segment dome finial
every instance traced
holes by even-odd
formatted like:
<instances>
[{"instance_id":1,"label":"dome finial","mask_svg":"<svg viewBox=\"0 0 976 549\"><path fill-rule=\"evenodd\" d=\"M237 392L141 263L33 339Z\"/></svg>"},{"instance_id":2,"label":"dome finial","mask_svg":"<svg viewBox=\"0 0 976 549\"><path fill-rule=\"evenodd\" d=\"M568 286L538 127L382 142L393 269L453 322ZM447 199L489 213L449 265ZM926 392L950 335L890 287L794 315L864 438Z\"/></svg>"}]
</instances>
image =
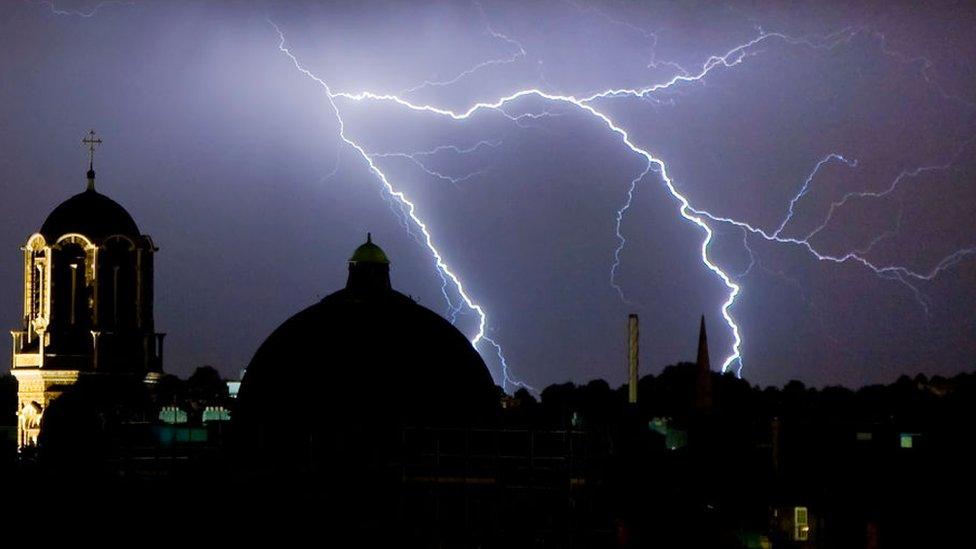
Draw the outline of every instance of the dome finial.
<instances>
[{"instance_id":1,"label":"dome finial","mask_svg":"<svg viewBox=\"0 0 976 549\"><path fill-rule=\"evenodd\" d=\"M367 241L355 250L349 261L349 275L346 288L361 293L363 292L384 291L391 289L389 274L390 262L385 253L381 248L372 242L371 233L367 232Z\"/></svg>"},{"instance_id":2,"label":"dome finial","mask_svg":"<svg viewBox=\"0 0 976 549\"><path fill-rule=\"evenodd\" d=\"M93 163L94 151L97 145L101 144L102 142L101 138L97 138L93 128L84 139L83 137L82 143L88 146L90 159L89 168L87 173L88 185L87 190L93 191L94 189L95 172L93 168Z\"/></svg>"},{"instance_id":3,"label":"dome finial","mask_svg":"<svg viewBox=\"0 0 976 549\"><path fill-rule=\"evenodd\" d=\"M367 241L357 248L350 259L350 263L371 263L388 264L390 263L384 251L378 246L372 242L371 233L367 233Z\"/></svg>"}]
</instances>

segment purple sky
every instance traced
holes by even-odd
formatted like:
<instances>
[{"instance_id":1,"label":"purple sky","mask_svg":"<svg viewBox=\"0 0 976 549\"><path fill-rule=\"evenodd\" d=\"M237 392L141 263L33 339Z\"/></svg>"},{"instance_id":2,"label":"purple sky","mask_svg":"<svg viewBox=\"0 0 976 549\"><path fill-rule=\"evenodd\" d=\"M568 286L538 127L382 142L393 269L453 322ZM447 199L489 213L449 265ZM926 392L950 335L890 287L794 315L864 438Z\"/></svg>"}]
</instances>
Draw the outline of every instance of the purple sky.
<instances>
[{"instance_id":1,"label":"purple sky","mask_svg":"<svg viewBox=\"0 0 976 549\"><path fill-rule=\"evenodd\" d=\"M701 261L704 231L679 213L681 196L713 232L708 259L741 290L728 311L741 333L742 376L763 386L797 378L814 385L890 381L902 373L951 373L973 369L976 352L976 116L976 9L961 3L915 9L821 4L800 9L760 2L689 7L673 2L310 3L8 2L0 5L0 197L0 322L12 328L19 324L22 270L19 248L58 202L85 188L86 154L79 141L91 126L105 139L96 157L99 189L124 205L161 249L156 260L156 322L167 335L167 370L184 376L203 363L234 376L277 324L345 283L345 261L368 229L392 259L394 287L450 318L455 304L457 327L475 338L481 316L463 302L453 281L445 283L419 228L371 170L364 154L410 202L448 268L486 316L485 335L501 347L513 377L539 389L554 381L625 380L626 313L642 314L642 367L648 372L695 355L698 314L706 314L714 367L733 352L733 334L721 311L730 287ZM619 228L625 242L612 285L617 213L627 202L631 182L649 166L641 151L664 163L674 191L655 168L638 181ZM484 339L477 345L499 382L502 368L495 348ZM479 101L492 104L525 89L539 92L466 114ZM648 90L652 91L588 99L607 90ZM340 97L365 91L402 100ZM294 60L281 50L277 25Z\"/></svg>"}]
</instances>

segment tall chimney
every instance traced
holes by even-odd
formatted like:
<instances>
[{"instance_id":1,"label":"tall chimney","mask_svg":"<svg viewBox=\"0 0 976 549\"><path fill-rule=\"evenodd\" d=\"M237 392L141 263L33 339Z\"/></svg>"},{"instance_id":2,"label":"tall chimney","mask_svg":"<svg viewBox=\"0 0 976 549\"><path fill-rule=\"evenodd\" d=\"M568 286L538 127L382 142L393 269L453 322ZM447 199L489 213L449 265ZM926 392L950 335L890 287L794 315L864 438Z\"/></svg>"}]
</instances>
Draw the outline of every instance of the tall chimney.
<instances>
[{"instance_id":1,"label":"tall chimney","mask_svg":"<svg viewBox=\"0 0 976 549\"><path fill-rule=\"evenodd\" d=\"M638 395L639 359L639 320L637 314L629 314L629 377L628 396L630 404L636 404Z\"/></svg>"}]
</instances>

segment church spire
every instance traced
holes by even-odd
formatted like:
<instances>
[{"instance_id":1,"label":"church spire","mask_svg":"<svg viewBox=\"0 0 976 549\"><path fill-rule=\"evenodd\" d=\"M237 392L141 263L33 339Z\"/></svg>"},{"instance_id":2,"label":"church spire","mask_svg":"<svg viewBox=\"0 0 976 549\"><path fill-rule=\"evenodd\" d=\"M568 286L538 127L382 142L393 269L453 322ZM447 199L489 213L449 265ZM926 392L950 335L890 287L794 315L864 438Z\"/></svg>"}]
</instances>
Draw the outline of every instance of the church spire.
<instances>
[{"instance_id":1,"label":"church spire","mask_svg":"<svg viewBox=\"0 0 976 549\"><path fill-rule=\"evenodd\" d=\"M696 362L700 370L711 371L709 356L704 314L701 318L697 358Z\"/></svg>"},{"instance_id":2,"label":"church spire","mask_svg":"<svg viewBox=\"0 0 976 549\"><path fill-rule=\"evenodd\" d=\"M710 412L712 403L711 370L708 349L704 315L701 318L699 337L697 359L696 406L698 413L707 414Z\"/></svg>"},{"instance_id":3,"label":"church spire","mask_svg":"<svg viewBox=\"0 0 976 549\"><path fill-rule=\"evenodd\" d=\"M82 141L83 144L88 146L89 154L89 169L87 173L88 184L87 189L89 191L94 191L95 179L95 172L93 166L93 159L96 146L102 143L102 139L97 137L93 129L88 132L88 134Z\"/></svg>"}]
</instances>

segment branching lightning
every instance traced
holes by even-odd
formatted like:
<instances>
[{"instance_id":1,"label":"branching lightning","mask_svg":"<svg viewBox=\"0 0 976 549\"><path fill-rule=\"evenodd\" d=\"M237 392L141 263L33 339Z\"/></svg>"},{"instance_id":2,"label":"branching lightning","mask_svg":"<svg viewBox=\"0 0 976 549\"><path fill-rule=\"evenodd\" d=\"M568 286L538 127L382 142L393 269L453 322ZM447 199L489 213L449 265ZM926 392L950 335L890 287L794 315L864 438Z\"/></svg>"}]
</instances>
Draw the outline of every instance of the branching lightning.
<instances>
[{"instance_id":1,"label":"branching lightning","mask_svg":"<svg viewBox=\"0 0 976 549\"><path fill-rule=\"evenodd\" d=\"M804 239L809 240L826 228L837 209L843 207L852 199L865 198L882 198L891 194L897 189L903 180L913 178L925 173L949 170L954 164L965 149L976 137L976 135L964 141L948 161L942 164L922 166L913 169L901 171L890 183L886 188L880 191L862 191L848 192L839 200L831 203L824 221L810 232Z\"/></svg>"},{"instance_id":2,"label":"branching lightning","mask_svg":"<svg viewBox=\"0 0 976 549\"><path fill-rule=\"evenodd\" d=\"M302 74L321 86L336 117L341 142L356 151L379 182L407 232L431 253L452 321L466 308L478 317L477 331L471 340L473 346L490 346L499 359L503 387L529 387L512 376L501 346L487 334L488 318L484 307L473 298L435 244L435 240L414 203L393 184L377 162L382 159L397 158L408 161L429 176L456 185L485 173L483 169L455 176L431 167L430 160L440 153L469 154L485 147L498 147L501 141L481 141L469 147L443 145L429 150L409 152L371 152L347 134L340 102L387 102L409 110L461 121L483 111L498 113L523 129L526 121L560 115L552 112L512 114L512 108L517 101L531 97L577 109L599 121L645 164L630 182L625 201L616 212L614 229L617 242L610 269L610 283L624 302L628 301L616 278L627 241L622 231L622 223L635 198L638 186L652 170L658 175L677 206L680 216L700 229L704 235L700 248L701 263L719 278L729 291L720 311L733 336L732 352L723 361L722 372L738 364L737 373L742 371L740 330L729 311L741 291L740 283L755 267L790 281L802 291L801 285L786 275L763 266L748 241L752 237L800 248L818 261L858 264L884 279L897 281L912 291L923 309L928 311L928 302L918 283L929 281L966 258L976 255L976 246L959 249L947 255L926 271L893 264L880 264L867 258L875 245L896 233L902 221L899 215L896 228L882 233L859 249L837 254L825 253L811 242L829 226L836 212L854 200L883 198L892 194L906 181L926 173L949 170L962 152L962 146L947 162L903 170L881 191L850 191L830 204L821 222L804 236L783 236L793 219L796 206L808 193L822 167L835 162L855 170L859 162L834 151L820 158L789 202L784 216L775 228L765 228L693 206L676 187L664 161L636 143L624 127L596 107L600 101L631 98L658 101L655 94L686 84L701 83L713 70L734 68L760 52L759 45L771 41L822 50L832 49L863 33L875 37L882 53L903 63L918 66L921 77L943 97L975 108L973 104L947 92L932 75L933 63L925 57L905 55L889 48L886 35L859 27L848 27L829 35L799 38L758 28L755 37L721 54L708 57L697 70L690 71L676 63L656 59L657 34L625 21L618 20L597 8L566 1L581 13L589 13L639 33L650 43L651 55L647 68L674 70L672 77L640 88L610 88L578 96L551 92L552 87L520 89L502 97L480 100L461 111L408 99L424 89L451 86L479 72L528 60L528 53L519 41L494 29L480 4L475 3L487 35L511 51L503 57L488 59L445 79L429 79L395 94L361 91L353 92L333 90L327 82L305 67L286 45L284 33L271 21L279 37L278 47ZM713 222L739 228L743 235L743 246L749 256L749 265L740 275L729 275L710 258L708 251L714 235ZM135 5L132 1L104 0L85 11L59 9L53 0L25 0L28 4L44 6L54 15L91 18L108 5ZM339 170L339 150L334 170L325 177L332 177ZM545 82L540 60L540 82ZM965 142L963 148L976 139L976 135Z\"/></svg>"},{"instance_id":3,"label":"branching lightning","mask_svg":"<svg viewBox=\"0 0 976 549\"><path fill-rule=\"evenodd\" d=\"M525 58L527 54L521 43L502 33L496 31L491 25L480 3L474 2L474 6L477 8L485 27L485 33L494 39L503 43L515 49L514 53L507 57L484 61L459 73L453 77L445 80L427 80L410 88L400 91L397 95L407 95L429 87L443 87L455 84L481 70L486 68L514 63Z\"/></svg>"},{"instance_id":4,"label":"branching lightning","mask_svg":"<svg viewBox=\"0 0 976 549\"><path fill-rule=\"evenodd\" d=\"M423 220L419 217L416 206L400 191L395 188L364 147L346 135L345 124L335 99L348 95L334 92L327 83L302 65L286 46L284 33L272 22L279 35L279 50L287 55L300 72L320 85L323 89L336 116L339 127L339 135L342 141L359 153L370 169L380 181L388 194L397 200L411 220L421 233L424 243L434 258L436 267L440 274L452 282L458 294L468 308L474 311L479 319L477 332L470 342L476 347L483 341L495 349L502 367L502 378L503 388L510 386L532 388L527 385L510 377L509 369L500 345L486 334L487 316L483 307L470 297L460 279L449 266L435 245L431 234Z\"/></svg>"},{"instance_id":5,"label":"branching lightning","mask_svg":"<svg viewBox=\"0 0 976 549\"><path fill-rule=\"evenodd\" d=\"M473 153L483 148L496 148L501 145L502 140L482 140L471 146L464 148L454 145L441 145L429 150L404 153L400 152L370 153L371 159L392 158L399 158L408 160L426 174L436 179L449 182L456 187L462 182L479 175L486 173L488 169L481 169L459 176L448 175L430 168L426 165L422 159L430 158L442 153L448 152L459 156ZM446 275L438 269L437 272L441 279L441 292L447 304L447 312L450 317L452 324L456 323L458 317L465 305L463 300L456 302L451 296L449 290L450 281ZM408 234L423 246L424 242L410 229L407 216L400 202L390 201L390 205L398 216L402 225ZM387 193L387 197L394 198Z\"/></svg>"},{"instance_id":6,"label":"branching lightning","mask_svg":"<svg viewBox=\"0 0 976 549\"><path fill-rule=\"evenodd\" d=\"M465 290L459 278L449 267L436 247L426 226L417 214L415 205L407 199L403 193L396 190L365 149L347 136L336 100L340 98L355 101L371 100L392 102L411 110L436 114L458 120L463 120L482 110L499 110L505 105L524 97L534 96L551 101L570 104L599 119L612 133L617 134L625 145L635 153L645 158L649 169L655 166L670 193L680 203L679 212L684 218L698 226L705 234L701 249L701 258L704 264L720 278L729 290L729 296L722 306L722 315L732 331L734 339L733 352L723 363L723 371L739 359L741 339L738 328L728 311L740 289L727 274L708 258L708 248L714 232L704 221L702 216L692 209L687 199L677 190L668 174L665 163L634 143L627 132L606 115L599 111L590 104L594 99L622 94L621 90L613 90L582 99L571 96L550 94L537 89L521 90L492 102L479 102L462 113L425 104L414 104L396 95L374 93L366 91L354 93L332 91L328 84L303 66L285 45L284 34L275 26L280 38L279 49L291 59L297 69L323 87L339 121L340 135L345 142L359 152L390 194L396 197L405 207L411 219L420 230L439 270L454 283L458 293L468 307L479 315L479 331L471 341L475 346L483 339L495 348L503 365L503 380L506 384L523 385L511 378L500 345L485 336L486 317L483 307L472 300ZM728 62L719 58L711 58L702 70L700 78L715 67ZM684 77L677 77L671 81L675 83L682 81ZM739 55L741 47L733 53Z\"/></svg>"},{"instance_id":7,"label":"branching lightning","mask_svg":"<svg viewBox=\"0 0 976 549\"><path fill-rule=\"evenodd\" d=\"M491 141L483 140L472 146L463 149L455 145L442 145L430 150L405 153L401 152L375 153L370 154L371 159L384 158L400 158L408 160L430 176L450 183L456 187L462 182L487 172L487 169L481 169L458 176L448 175L430 168L423 162L422 158L429 158L442 152L449 151L459 155L472 153L483 147L497 148L502 141Z\"/></svg>"},{"instance_id":8,"label":"branching lightning","mask_svg":"<svg viewBox=\"0 0 976 549\"><path fill-rule=\"evenodd\" d=\"M700 258L704 266L718 277L729 291L720 312L732 334L732 349L721 364L723 372L737 365L736 372L741 374L741 336L730 310L741 290L739 282L758 262L748 242L750 234L772 242L800 247L819 261L860 264L880 277L899 281L920 295L913 282L930 280L968 256L976 253L976 247L958 250L945 257L929 271L920 272L898 265L879 265L864 257L874 245L889 234L882 234L863 249L836 255L820 252L809 240L829 223L835 210L854 197L883 196L893 191L901 180L929 170L944 168L940 165L905 171L884 191L878 193L852 192L831 206L822 224L804 238L782 236L793 217L795 206L809 191L819 170L828 163L838 162L855 169L858 163L838 153L830 153L820 159L788 204L785 216L775 229L766 229L696 207L677 189L664 161L633 141L627 130L594 105L600 101L621 98L648 99L656 93L681 85L702 82L714 69L732 69L758 53L756 45L772 41L818 49L832 49L866 30L861 28L846 28L827 36L797 39L781 33L758 30L756 37L719 55L708 57L697 71L688 71L675 64L664 62L651 63L675 68L675 74L665 81L638 88L611 88L581 96L554 93L538 88L521 89L499 98L478 101L461 111L409 99L405 96L426 87L450 85L485 68L515 62L526 57L526 51L519 42L493 30L485 17L486 32L518 49L510 57L485 61L446 80L429 80L396 94L367 91L336 91L303 65L287 46L284 33L272 22L279 36L279 48L301 73L322 87L338 121L340 139L359 154L413 226L420 231L419 239L432 255L438 272L444 283L442 289L453 318L461 311L462 304L478 316L478 329L471 341L476 347L483 342L494 349L502 366L503 388L525 386L511 375L500 345L486 335L487 315L483 306L474 300L436 246L434 239L413 202L394 186L375 161L380 158L399 157L410 161L430 176L456 184L477 174L451 176L429 168L423 159L444 150L462 154L491 143L482 142L468 149L452 146L410 153L371 153L346 133L340 102L376 102L389 103L408 110L463 121L482 111L496 112L517 124L526 117L545 117L552 113L513 115L506 110L519 100L530 97L568 106L597 119L631 151L645 161L644 167L630 182L626 200L616 213L615 232L618 244L614 251L610 274L610 283L626 302L623 290L615 281L626 240L620 226L633 201L637 186L652 170L658 175L676 204L680 216L699 228L704 235L700 248ZM709 249L714 233L710 223L728 224L743 230L743 244L750 257L750 267L733 279L709 257ZM461 300L455 304L448 294L448 281ZM932 84L928 71L930 65L926 60L922 76ZM901 58L913 64L922 58ZM656 43L656 36L644 34Z\"/></svg>"},{"instance_id":9,"label":"branching lightning","mask_svg":"<svg viewBox=\"0 0 976 549\"><path fill-rule=\"evenodd\" d=\"M649 69L669 68L675 70L679 74L688 76L689 72L679 64L671 61L658 60L656 52L659 38L657 33L641 27L631 22L618 19L593 5L578 4L570 0L564 0L566 4L572 6L582 14L586 14L591 13L600 18L614 25L628 29L642 36L645 40L649 42L650 54L651 57L645 67Z\"/></svg>"},{"instance_id":10,"label":"branching lightning","mask_svg":"<svg viewBox=\"0 0 976 549\"><path fill-rule=\"evenodd\" d=\"M848 160L841 155L834 153L830 153L821 159L816 165L813 170L805 180L798 193L790 201L787 214L779 226L772 235L777 236L783 231L794 215L794 208L796 204L802 197L806 195L812 182L820 168L831 161L838 161L843 163L852 168L857 168L857 160Z\"/></svg>"},{"instance_id":11,"label":"branching lightning","mask_svg":"<svg viewBox=\"0 0 976 549\"><path fill-rule=\"evenodd\" d=\"M94 6L86 11L76 10L66 10L57 7L53 1L49 0L25 0L29 3L47 7L55 16L75 16L87 19L93 17L104 7L111 5L135 5L136 2L120 0L104 0L98 3Z\"/></svg>"},{"instance_id":12,"label":"branching lightning","mask_svg":"<svg viewBox=\"0 0 976 549\"><path fill-rule=\"evenodd\" d=\"M896 221L896 228L878 235L862 248L838 255L821 252L811 243L812 239L827 227L835 212L854 198L882 198L894 192L903 181L925 173L950 170L963 151L976 137L971 137L964 141L948 161L942 164L924 166L902 171L881 191L854 191L844 194L841 199L832 202L823 221L803 238L793 238L780 236L792 217L795 204L809 191L809 187L820 168L831 160L839 161L851 168L858 166L856 160L849 160L836 153L829 154L819 161L798 192L790 202L787 214L776 230L770 232L741 221L714 215L703 210L697 212L714 221L731 224L769 241L800 246L818 260L839 263L854 262L859 263L881 277L899 282L912 291L918 303L925 313L929 314L929 302L915 283L930 281L968 256L976 255L976 246L959 249L944 257L928 271L919 271L896 265L878 265L865 257L879 242L895 233L901 224L901 213Z\"/></svg>"},{"instance_id":13,"label":"branching lightning","mask_svg":"<svg viewBox=\"0 0 976 549\"><path fill-rule=\"evenodd\" d=\"M623 206L616 212L615 219L615 234L618 244L613 253L613 260L610 271L610 284L618 293L622 301L629 303L620 285L616 283L616 272L620 265L620 256L626 244L626 240L621 231L622 222L625 214L632 204L637 185L648 173L651 170L652 164L649 160L643 169L630 183L627 194L627 198Z\"/></svg>"}]
</instances>

